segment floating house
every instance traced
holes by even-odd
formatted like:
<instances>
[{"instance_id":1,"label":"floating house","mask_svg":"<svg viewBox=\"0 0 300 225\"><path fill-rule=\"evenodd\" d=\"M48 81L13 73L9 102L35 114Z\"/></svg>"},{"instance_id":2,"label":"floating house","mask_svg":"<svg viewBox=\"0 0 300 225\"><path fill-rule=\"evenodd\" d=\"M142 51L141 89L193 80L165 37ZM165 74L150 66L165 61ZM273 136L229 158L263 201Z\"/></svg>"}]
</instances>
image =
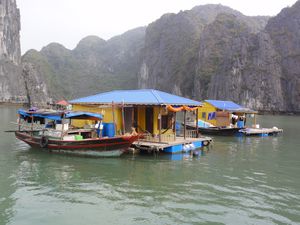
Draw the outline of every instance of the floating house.
<instances>
[{"instance_id":1,"label":"floating house","mask_svg":"<svg viewBox=\"0 0 300 225\"><path fill-rule=\"evenodd\" d=\"M266 136L273 135L283 132L283 130L276 127L270 128L260 128L259 124L257 124L256 119L257 111L241 106L231 101L211 100L205 100L202 107L198 111L197 119L195 121L197 125L200 132L204 134L219 135L240 135L242 134L247 136L250 135ZM195 123L188 123L188 125L193 128L195 127Z\"/></svg>"},{"instance_id":2,"label":"floating house","mask_svg":"<svg viewBox=\"0 0 300 225\"><path fill-rule=\"evenodd\" d=\"M198 138L198 130L187 131L184 125L183 134L180 138L176 133L176 116L177 112L183 112L185 117L187 111L193 111L197 112L201 106L201 102L196 101L153 89L143 89L139 90L119 90L102 93L69 101L73 110L80 111L86 111L104 114L104 121L103 135L112 136L116 134L123 134L135 132L142 133L144 138L135 143L135 147L140 149L161 151L173 153L183 151L187 145L199 147L210 142L211 138ZM84 124L72 124L75 126L93 126L86 121L83 121Z\"/></svg>"},{"instance_id":3,"label":"floating house","mask_svg":"<svg viewBox=\"0 0 300 225\"><path fill-rule=\"evenodd\" d=\"M243 117L245 118L245 114L249 114L253 115L254 121L253 123L256 124L255 114L257 114L257 111L246 108L231 101L213 100L205 100L202 107L198 110L198 118L203 121L207 122L217 127L227 127L231 125L232 125L232 116L234 115L238 118ZM237 120L236 125L240 127L244 127L245 123L245 120L241 120L243 121L238 121Z\"/></svg>"}]
</instances>

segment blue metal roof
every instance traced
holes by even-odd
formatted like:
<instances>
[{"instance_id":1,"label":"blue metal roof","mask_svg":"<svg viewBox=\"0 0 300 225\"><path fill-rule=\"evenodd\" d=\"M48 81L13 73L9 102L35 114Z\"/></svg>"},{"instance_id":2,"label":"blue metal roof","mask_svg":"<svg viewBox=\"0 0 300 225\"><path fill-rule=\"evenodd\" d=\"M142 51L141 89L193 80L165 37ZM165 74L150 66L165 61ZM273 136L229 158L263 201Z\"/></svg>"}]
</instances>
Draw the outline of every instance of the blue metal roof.
<instances>
[{"instance_id":1,"label":"blue metal roof","mask_svg":"<svg viewBox=\"0 0 300 225\"><path fill-rule=\"evenodd\" d=\"M231 101L213 100L205 100L205 102L207 102L214 106L215 107L221 110L224 110L232 112L249 113L258 113L258 112L252 109L246 108Z\"/></svg>"},{"instance_id":2,"label":"blue metal roof","mask_svg":"<svg viewBox=\"0 0 300 225\"><path fill-rule=\"evenodd\" d=\"M152 89L141 89L139 90L119 90L102 93L69 101L72 104L112 104L112 102L115 104L128 104L149 105L183 105L198 106L203 104L197 101L178 96L164 92Z\"/></svg>"},{"instance_id":3,"label":"blue metal roof","mask_svg":"<svg viewBox=\"0 0 300 225\"><path fill-rule=\"evenodd\" d=\"M214 100L204 100L209 103L215 107L222 110L238 110L242 108L245 108L231 101Z\"/></svg>"}]
</instances>

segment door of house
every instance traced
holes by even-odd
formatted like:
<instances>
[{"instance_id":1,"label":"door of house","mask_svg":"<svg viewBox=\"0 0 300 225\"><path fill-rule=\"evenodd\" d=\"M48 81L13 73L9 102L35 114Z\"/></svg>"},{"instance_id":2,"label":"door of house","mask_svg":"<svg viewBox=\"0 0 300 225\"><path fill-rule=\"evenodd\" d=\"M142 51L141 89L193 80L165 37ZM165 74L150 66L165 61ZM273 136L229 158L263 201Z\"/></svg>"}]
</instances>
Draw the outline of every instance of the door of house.
<instances>
[{"instance_id":1,"label":"door of house","mask_svg":"<svg viewBox=\"0 0 300 225\"><path fill-rule=\"evenodd\" d=\"M139 131L137 130L138 126L138 111L137 107L125 107L124 110L124 114L125 130L126 134L127 132L131 133L132 131L132 127L136 128L136 131Z\"/></svg>"},{"instance_id":2,"label":"door of house","mask_svg":"<svg viewBox=\"0 0 300 225\"><path fill-rule=\"evenodd\" d=\"M133 107L125 107L124 110L124 115L125 129L125 133L130 133L131 131L131 127L133 127Z\"/></svg>"},{"instance_id":3,"label":"door of house","mask_svg":"<svg viewBox=\"0 0 300 225\"><path fill-rule=\"evenodd\" d=\"M151 107L147 107L145 111L146 125L146 130L151 133L153 133L153 108Z\"/></svg>"}]
</instances>

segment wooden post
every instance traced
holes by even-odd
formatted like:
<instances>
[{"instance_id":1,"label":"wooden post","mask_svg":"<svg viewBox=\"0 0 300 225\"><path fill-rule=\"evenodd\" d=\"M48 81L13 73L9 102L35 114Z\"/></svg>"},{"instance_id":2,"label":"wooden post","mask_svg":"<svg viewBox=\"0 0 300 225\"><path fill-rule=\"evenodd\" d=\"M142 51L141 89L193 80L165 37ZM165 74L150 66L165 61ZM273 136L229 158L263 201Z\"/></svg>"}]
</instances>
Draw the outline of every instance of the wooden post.
<instances>
[{"instance_id":1,"label":"wooden post","mask_svg":"<svg viewBox=\"0 0 300 225\"><path fill-rule=\"evenodd\" d=\"M99 128L98 126L99 132L98 138L102 138L102 134L104 134L102 132L104 127L103 126L103 120L102 118L99 122Z\"/></svg>"},{"instance_id":2,"label":"wooden post","mask_svg":"<svg viewBox=\"0 0 300 225\"><path fill-rule=\"evenodd\" d=\"M64 124L63 117L61 121L62 125L61 136L61 140L63 140L64 132Z\"/></svg>"},{"instance_id":3,"label":"wooden post","mask_svg":"<svg viewBox=\"0 0 300 225\"><path fill-rule=\"evenodd\" d=\"M186 110L184 110L184 141L186 138Z\"/></svg>"},{"instance_id":4,"label":"wooden post","mask_svg":"<svg viewBox=\"0 0 300 225\"><path fill-rule=\"evenodd\" d=\"M33 136L33 122L34 118L35 117L31 116L31 136Z\"/></svg>"},{"instance_id":5,"label":"wooden post","mask_svg":"<svg viewBox=\"0 0 300 225\"><path fill-rule=\"evenodd\" d=\"M199 120L198 116L199 118L198 113L198 107L196 110L196 135L198 139L199 135L199 130L198 127L199 129L198 124L198 118Z\"/></svg>"},{"instance_id":6,"label":"wooden post","mask_svg":"<svg viewBox=\"0 0 300 225\"><path fill-rule=\"evenodd\" d=\"M125 119L124 116L125 118L124 111L124 103L123 101L122 108L122 132L124 136L125 132Z\"/></svg>"},{"instance_id":7,"label":"wooden post","mask_svg":"<svg viewBox=\"0 0 300 225\"><path fill-rule=\"evenodd\" d=\"M254 128L256 128L256 114L254 114Z\"/></svg>"},{"instance_id":8,"label":"wooden post","mask_svg":"<svg viewBox=\"0 0 300 225\"><path fill-rule=\"evenodd\" d=\"M162 123L161 118L162 120L161 116L162 118L161 113L161 106L159 109L159 113L158 117L159 121L159 142L161 142L161 133Z\"/></svg>"},{"instance_id":9,"label":"wooden post","mask_svg":"<svg viewBox=\"0 0 300 225\"><path fill-rule=\"evenodd\" d=\"M21 128L21 118L19 113L18 115L18 129L20 132Z\"/></svg>"},{"instance_id":10,"label":"wooden post","mask_svg":"<svg viewBox=\"0 0 300 225\"><path fill-rule=\"evenodd\" d=\"M116 127L115 116L114 107L114 103L112 100L112 114L114 127L115 129L114 128L115 131L115 135L116 133Z\"/></svg>"},{"instance_id":11,"label":"wooden post","mask_svg":"<svg viewBox=\"0 0 300 225\"><path fill-rule=\"evenodd\" d=\"M177 115L175 111L174 113L174 141L176 141L176 115Z\"/></svg>"}]
</instances>

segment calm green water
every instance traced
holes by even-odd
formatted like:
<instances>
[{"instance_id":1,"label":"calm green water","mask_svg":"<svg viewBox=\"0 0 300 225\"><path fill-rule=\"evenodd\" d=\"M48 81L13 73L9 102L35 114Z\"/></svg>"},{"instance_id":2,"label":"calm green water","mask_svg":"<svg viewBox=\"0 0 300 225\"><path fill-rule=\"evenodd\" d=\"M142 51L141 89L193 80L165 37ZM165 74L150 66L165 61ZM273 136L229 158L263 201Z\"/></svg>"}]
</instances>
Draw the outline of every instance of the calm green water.
<instances>
[{"instance_id":1,"label":"calm green water","mask_svg":"<svg viewBox=\"0 0 300 225\"><path fill-rule=\"evenodd\" d=\"M300 224L300 117L288 116L262 116L264 127L278 126L284 129L283 135L277 137L225 138L214 138L214 144L203 152L199 159L179 160L171 160L165 157L141 156L127 156L113 159L103 158L84 158L51 154L46 152L41 152L15 139L13 133L5 133L1 131L14 128L8 121L16 121L15 107L0 106L1 123L0 134L0 224L28 225L37 224L68 224L72 225L83 224L266 224Z\"/></svg>"}]
</instances>

